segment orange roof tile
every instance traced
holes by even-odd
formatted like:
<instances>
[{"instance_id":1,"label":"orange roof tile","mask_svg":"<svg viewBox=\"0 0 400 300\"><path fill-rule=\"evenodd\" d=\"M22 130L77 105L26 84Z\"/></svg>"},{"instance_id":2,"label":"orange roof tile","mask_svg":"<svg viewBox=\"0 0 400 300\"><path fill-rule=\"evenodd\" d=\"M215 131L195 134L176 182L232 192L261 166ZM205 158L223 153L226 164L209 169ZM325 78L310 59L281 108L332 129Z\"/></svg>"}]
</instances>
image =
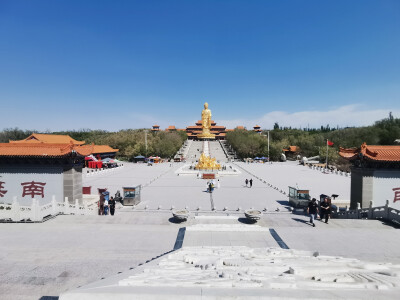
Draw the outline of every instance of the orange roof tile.
<instances>
[{"instance_id":1,"label":"orange roof tile","mask_svg":"<svg viewBox=\"0 0 400 300\"><path fill-rule=\"evenodd\" d=\"M224 131L229 132L234 131L234 129L227 129Z\"/></svg>"},{"instance_id":2,"label":"orange roof tile","mask_svg":"<svg viewBox=\"0 0 400 300\"><path fill-rule=\"evenodd\" d=\"M158 125L153 125L153 127L161 127Z\"/></svg>"},{"instance_id":3,"label":"orange roof tile","mask_svg":"<svg viewBox=\"0 0 400 300\"><path fill-rule=\"evenodd\" d=\"M244 130L244 126L237 126L236 129L243 130Z\"/></svg>"},{"instance_id":4,"label":"orange roof tile","mask_svg":"<svg viewBox=\"0 0 400 300\"><path fill-rule=\"evenodd\" d=\"M107 145L93 145L93 150L92 152L96 154L101 153L108 153L117 152L120 150L118 149L114 149L111 147Z\"/></svg>"},{"instance_id":5,"label":"orange roof tile","mask_svg":"<svg viewBox=\"0 0 400 300\"><path fill-rule=\"evenodd\" d=\"M297 152L298 151L298 147L296 146L290 146L286 149L282 149L283 151L292 152Z\"/></svg>"},{"instance_id":6,"label":"orange roof tile","mask_svg":"<svg viewBox=\"0 0 400 300\"><path fill-rule=\"evenodd\" d=\"M82 156L86 156L91 154L93 149L93 145L85 145L83 146L71 144L63 144L41 143L33 143L27 142L25 143L0 143L0 156L20 156L27 157L25 156L44 157L61 157L70 155L74 151L78 154Z\"/></svg>"},{"instance_id":7,"label":"orange roof tile","mask_svg":"<svg viewBox=\"0 0 400 300\"><path fill-rule=\"evenodd\" d=\"M11 141L13 140L8 141L11 143L42 143L63 144L70 144L71 142L76 145L82 145L86 142L84 141L77 141L67 135L44 134L42 134L34 133L25 139L21 140Z\"/></svg>"},{"instance_id":8,"label":"orange roof tile","mask_svg":"<svg viewBox=\"0 0 400 300\"><path fill-rule=\"evenodd\" d=\"M361 154L363 158L374 161L400 161L400 146L375 145L368 145L365 143L363 143L360 148L350 148L346 149L341 147L339 149L339 155L347 159L352 160L356 158Z\"/></svg>"}]
</instances>

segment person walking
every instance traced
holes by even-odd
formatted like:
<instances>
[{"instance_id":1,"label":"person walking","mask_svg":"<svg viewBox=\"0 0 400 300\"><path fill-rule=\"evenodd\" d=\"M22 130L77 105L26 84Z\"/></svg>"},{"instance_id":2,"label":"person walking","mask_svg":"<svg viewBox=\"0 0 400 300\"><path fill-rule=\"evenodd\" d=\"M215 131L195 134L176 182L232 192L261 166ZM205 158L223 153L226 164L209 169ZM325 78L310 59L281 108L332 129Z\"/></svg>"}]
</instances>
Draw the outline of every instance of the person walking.
<instances>
[{"instance_id":1,"label":"person walking","mask_svg":"<svg viewBox=\"0 0 400 300\"><path fill-rule=\"evenodd\" d=\"M104 205L104 215L108 215L109 203L110 202L106 199L105 198Z\"/></svg>"},{"instance_id":2,"label":"person walking","mask_svg":"<svg viewBox=\"0 0 400 300\"><path fill-rule=\"evenodd\" d=\"M247 187L249 182L247 178L245 181L246 187Z\"/></svg>"},{"instance_id":3,"label":"person walking","mask_svg":"<svg viewBox=\"0 0 400 300\"><path fill-rule=\"evenodd\" d=\"M249 182L250 184L250 189L252 187L253 181L251 178Z\"/></svg>"},{"instance_id":4,"label":"person walking","mask_svg":"<svg viewBox=\"0 0 400 300\"><path fill-rule=\"evenodd\" d=\"M320 206L321 206L321 222L324 217L325 219L325 223L328 224L328 221L330 217L331 211L331 199L328 197L326 197L323 202L322 202Z\"/></svg>"},{"instance_id":5,"label":"person walking","mask_svg":"<svg viewBox=\"0 0 400 300\"><path fill-rule=\"evenodd\" d=\"M307 211L308 215L309 214L310 218L310 222L314 228L315 226L314 220L317 216L318 210L318 205L315 198L313 198L311 202L308 204Z\"/></svg>"},{"instance_id":6,"label":"person walking","mask_svg":"<svg viewBox=\"0 0 400 300\"><path fill-rule=\"evenodd\" d=\"M116 201L115 200L112 196L109 202L110 212L110 213L113 217L114 216L115 210Z\"/></svg>"}]
</instances>

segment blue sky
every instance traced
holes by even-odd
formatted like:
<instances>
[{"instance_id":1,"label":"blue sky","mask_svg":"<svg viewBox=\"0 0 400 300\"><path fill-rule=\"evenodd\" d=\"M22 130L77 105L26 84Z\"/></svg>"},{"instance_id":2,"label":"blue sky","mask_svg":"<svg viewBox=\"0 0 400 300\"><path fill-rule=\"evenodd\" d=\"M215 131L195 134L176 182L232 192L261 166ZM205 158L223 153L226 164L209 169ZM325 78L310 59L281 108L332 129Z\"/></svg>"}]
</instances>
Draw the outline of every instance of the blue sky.
<instances>
[{"instance_id":1,"label":"blue sky","mask_svg":"<svg viewBox=\"0 0 400 300\"><path fill-rule=\"evenodd\" d=\"M149 127L156 123L164 127L171 125L184 128L199 119L203 103L208 100L216 122L231 128L241 124L250 127L258 123L263 128L271 128L275 121L284 126L300 127L325 125L354 126L371 124L392 111L395 117L400 117L400 0L292 1L105 1L36 1L1 0L0 5L0 95L1 109L0 128L17 127L24 129L51 130L79 129L83 128L112 130Z\"/></svg>"}]
</instances>

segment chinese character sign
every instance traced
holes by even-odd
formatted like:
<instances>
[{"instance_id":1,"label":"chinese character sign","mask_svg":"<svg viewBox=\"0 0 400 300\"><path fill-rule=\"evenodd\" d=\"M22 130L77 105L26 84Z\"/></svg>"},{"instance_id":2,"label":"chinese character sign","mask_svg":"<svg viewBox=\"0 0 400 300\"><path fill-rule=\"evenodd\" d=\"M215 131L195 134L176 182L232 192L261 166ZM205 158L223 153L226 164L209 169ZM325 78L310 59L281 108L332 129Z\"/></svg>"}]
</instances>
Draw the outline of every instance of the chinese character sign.
<instances>
[{"instance_id":1,"label":"chinese character sign","mask_svg":"<svg viewBox=\"0 0 400 300\"><path fill-rule=\"evenodd\" d=\"M393 203L397 202L395 201L400 201L400 188L393 188L394 194L394 198Z\"/></svg>"},{"instance_id":2,"label":"chinese character sign","mask_svg":"<svg viewBox=\"0 0 400 300\"><path fill-rule=\"evenodd\" d=\"M6 183L5 182L1 182L0 180L0 197L4 197L4 196L7 192L7 190L4 190L4 186L2 186Z\"/></svg>"},{"instance_id":3,"label":"chinese character sign","mask_svg":"<svg viewBox=\"0 0 400 300\"><path fill-rule=\"evenodd\" d=\"M46 184L46 183L31 181L33 182L25 182L20 184L23 186L23 190L22 197L29 196L31 196L33 199L35 195L42 196L40 197L44 198L44 187Z\"/></svg>"}]
</instances>

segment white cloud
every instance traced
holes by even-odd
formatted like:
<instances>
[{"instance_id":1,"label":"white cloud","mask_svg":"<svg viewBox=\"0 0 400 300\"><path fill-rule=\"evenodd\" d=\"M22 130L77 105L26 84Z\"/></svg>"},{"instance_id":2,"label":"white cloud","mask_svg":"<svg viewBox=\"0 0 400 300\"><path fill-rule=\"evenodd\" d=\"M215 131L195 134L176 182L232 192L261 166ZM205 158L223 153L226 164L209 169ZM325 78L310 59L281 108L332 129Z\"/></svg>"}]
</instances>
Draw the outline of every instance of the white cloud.
<instances>
[{"instance_id":1,"label":"white cloud","mask_svg":"<svg viewBox=\"0 0 400 300\"><path fill-rule=\"evenodd\" d=\"M234 128L239 125L245 126L250 130L255 124L259 125L264 129L272 129L274 124L276 121L280 126L296 128L305 128L308 126L311 128L319 128L321 125L326 126L328 123L330 127L363 126L371 125L376 121L388 117L390 111L393 113L394 117L400 117L400 109L365 109L362 105L356 104L352 104L329 110L319 111L303 111L295 112L275 111L267 113L260 118L248 119L222 120L218 120L218 123L227 127L228 128Z\"/></svg>"}]
</instances>

